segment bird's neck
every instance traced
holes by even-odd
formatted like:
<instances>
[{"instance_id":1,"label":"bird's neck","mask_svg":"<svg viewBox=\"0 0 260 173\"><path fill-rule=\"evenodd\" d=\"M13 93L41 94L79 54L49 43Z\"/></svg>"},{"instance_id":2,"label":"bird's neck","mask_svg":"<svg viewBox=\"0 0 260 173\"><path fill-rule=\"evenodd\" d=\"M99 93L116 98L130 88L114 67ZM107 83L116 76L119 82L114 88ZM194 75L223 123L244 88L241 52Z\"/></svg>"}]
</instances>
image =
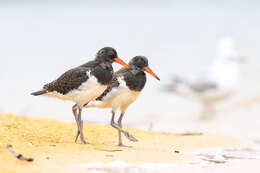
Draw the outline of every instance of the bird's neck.
<instances>
[{"instance_id":1,"label":"bird's neck","mask_svg":"<svg viewBox=\"0 0 260 173\"><path fill-rule=\"evenodd\" d=\"M112 63L108 62L100 62L99 64L102 68L106 70L110 70L114 68L112 68Z\"/></svg>"}]
</instances>

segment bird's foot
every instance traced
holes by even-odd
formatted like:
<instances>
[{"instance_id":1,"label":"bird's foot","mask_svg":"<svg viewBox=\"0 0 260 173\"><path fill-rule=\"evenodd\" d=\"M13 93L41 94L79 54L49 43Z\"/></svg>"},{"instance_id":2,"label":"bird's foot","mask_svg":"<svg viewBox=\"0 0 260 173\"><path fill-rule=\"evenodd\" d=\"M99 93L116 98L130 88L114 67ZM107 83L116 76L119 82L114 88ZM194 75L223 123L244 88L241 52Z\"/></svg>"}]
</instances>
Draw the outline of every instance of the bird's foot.
<instances>
[{"instance_id":1,"label":"bird's foot","mask_svg":"<svg viewBox=\"0 0 260 173\"><path fill-rule=\"evenodd\" d=\"M82 142L80 143L85 144L92 144L88 142L87 143L84 139L80 141Z\"/></svg>"},{"instance_id":2,"label":"bird's foot","mask_svg":"<svg viewBox=\"0 0 260 173\"><path fill-rule=\"evenodd\" d=\"M133 142L137 142L139 140L137 139L132 135L128 132L126 131L123 132L126 137L131 141Z\"/></svg>"},{"instance_id":3,"label":"bird's foot","mask_svg":"<svg viewBox=\"0 0 260 173\"><path fill-rule=\"evenodd\" d=\"M130 149L131 146L124 145L122 142L119 142L118 145L120 147L129 147Z\"/></svg>"}]
</instances>

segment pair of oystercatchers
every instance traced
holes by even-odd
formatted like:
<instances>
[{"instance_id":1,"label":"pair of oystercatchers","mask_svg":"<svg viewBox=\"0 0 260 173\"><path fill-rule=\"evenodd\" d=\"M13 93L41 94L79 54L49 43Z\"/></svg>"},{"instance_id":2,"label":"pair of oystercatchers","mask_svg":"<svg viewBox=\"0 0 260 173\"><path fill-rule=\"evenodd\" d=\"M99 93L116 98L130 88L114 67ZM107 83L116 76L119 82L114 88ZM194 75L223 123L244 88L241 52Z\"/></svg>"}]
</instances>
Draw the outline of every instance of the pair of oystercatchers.
<instances>
[{"instance_id":1,"label":"pair of oystercatchers","mask_svg":"<svg viewBox=\"0 0 260 173\"><path fill-rule=\"evenodd\" d=\"M75 68L69 70L63 74L57 79L50 83L44 85L42 90L31 93L35 96L41 95L44 96L55 97L64 100L69 100L77 103L71 108L76 121L78 130L76 136L75 143L80 135L80 137L82 144L88 144L84 138L83 129L83 123L81 116L82 108L87 107L112 108L112 114L111 125L119 131L119 146L124 146L122 142L121 133L123 133L130 141L138 141L131 134L123 130L121 122L124 114L129 105L135 101L139 95L140 92L143 88L146 82L146 76L144 71L146 71L159 80L159 79L148 66L148 61L146 57L142 56L137 56L132 59L128 65L118 57L116 50L111 47L105 47L97 52L95 59ZM126 67L115 73L114 74L112 64L114 61ZM114 121L115 112L120 109L121 113L117 125Z\"/></svg>"}]
</instances>

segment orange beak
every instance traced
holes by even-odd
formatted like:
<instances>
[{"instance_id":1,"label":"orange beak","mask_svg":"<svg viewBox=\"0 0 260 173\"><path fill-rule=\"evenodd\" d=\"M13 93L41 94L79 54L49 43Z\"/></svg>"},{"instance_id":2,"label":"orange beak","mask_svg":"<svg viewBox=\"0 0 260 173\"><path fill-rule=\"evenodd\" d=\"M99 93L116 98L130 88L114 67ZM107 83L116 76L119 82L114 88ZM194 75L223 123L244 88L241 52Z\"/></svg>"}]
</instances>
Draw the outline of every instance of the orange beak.
<instances>
[{"instance_id":1,"label":"orange beak","mask_svg":"<svg viewBox=\"0 0 260 173\"><path fill-rule=\"evenodd\" d=\"M119 58L115 58L114 61L119 64L120 64L126 68L130 68L129 67L124 61Z\"/></svg>"},{"instance_id":2,"label":"orange beak","mask_svg":"<svg viewBox=\"0 0 260 173\"><path fill-rule=\"evenodd\" d=\"M154 73L153 72L149 67L144 67L144 71L145 71L150 74L158 80L160 80L160 78Z\"/></svg>"}]
</instances>

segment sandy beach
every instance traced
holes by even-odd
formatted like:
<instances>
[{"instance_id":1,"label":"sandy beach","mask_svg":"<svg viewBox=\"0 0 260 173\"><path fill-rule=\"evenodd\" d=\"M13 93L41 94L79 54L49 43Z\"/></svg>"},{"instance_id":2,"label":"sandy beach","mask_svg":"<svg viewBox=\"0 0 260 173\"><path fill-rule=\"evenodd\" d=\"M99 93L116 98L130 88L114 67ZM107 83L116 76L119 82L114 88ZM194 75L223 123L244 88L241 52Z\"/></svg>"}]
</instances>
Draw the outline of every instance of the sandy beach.
<instances>
[{"instance_id":1,"label":"sandy beach","mask_svg":"<svg viewBox=\"0 0 260 173\"><path fill-rule=\"evenodd\" d=\"M254 0L249 2L241 0L213 1L172 0L160 1L113 1L56 0L52 1L40 0L15 1L0 1L0 18L1 22L0 33L0 89L0 173L133 173L248 173L260 173L260 167L260 63L259 52L260 36L260 26L259 17L260 1ZM146 84L139 97L126 111L123 120L123 127L140 141L131 142L123 135L123 143L130 147L117 147L118 132L109 125L111 119L111 109L88 108L83 110L82 115L85 139L92 144L82 145L79 141L75 144L76 124L71 109L74 103L43 97L34 97L30 93L40 90L46 84L56 79L66 71L79 66L94 59L98 50L106 46L115 48L119 57L127 63L135 56L140 55L149 58L149 66L161 80L157 80L148 74ZM213 90L210 104L202 98ZM118 71L122 66L113 63L114 72ZM174 90L165 90L170 83ZM204 113L208 113L208 118L201 118ZM186 92L176 92L178 88ZM116 120L121 115L116 112Z\"/></svg>"},{"instance_id":2,"label":"sandy beach","mask_svg":"<svg viewBox=\"0 0 260 173\"><path fill-rule=\"evenodd\" d=\"M5 114L0 116L0 153L0 172L10 173L13 172L22 172L26 173L37 172L56 172L60 171L67 172L86 172L78 166L84 164L84 165L96 163L112 163L119 160L123 162L135 165L147 163L162 164L183 163L198 159L194 152L205 149L229 148L236 149L248 147L248 143L242 140L227 136L212 134L193 134L163 133L146 131L134 129L125 129L139 139L139 143L128 142L126 138L123 138L124 143L131 147L120 147L116 146L117 140L117 132L112 127L93 124L85 124L84 132L88 141L93 144L83 145L79 143L74 143L74 136L76 131L76 127L75 123L67 123L59 121L43 119L34 119L27 117L17 116L10 114ZM18 154L22 154L23 156L33 158L34 162L29 162L17 159L10 153L6 147L8 144L12 145L14 150Z\"/></svg>"}]
</instances>

